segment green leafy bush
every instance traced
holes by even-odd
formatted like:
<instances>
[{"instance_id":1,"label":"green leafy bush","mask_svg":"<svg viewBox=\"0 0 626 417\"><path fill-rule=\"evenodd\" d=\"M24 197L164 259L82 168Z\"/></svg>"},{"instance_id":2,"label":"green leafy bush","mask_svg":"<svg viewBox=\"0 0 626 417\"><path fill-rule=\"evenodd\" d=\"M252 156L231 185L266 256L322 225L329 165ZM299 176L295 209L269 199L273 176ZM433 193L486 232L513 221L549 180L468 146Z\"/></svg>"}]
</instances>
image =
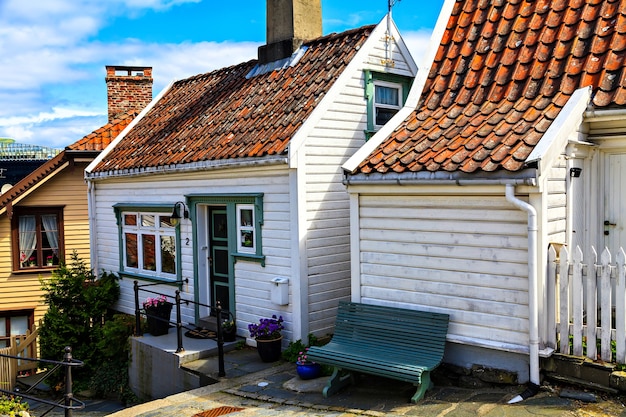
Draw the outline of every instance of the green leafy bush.
<instances>
[{"instance_id":1,"label":"green leafy bush","mask_svg":"<svg viewBox=\"0 0 626 417\"><path fill-rule=\"evenodd\" d=\"M22 402L20 397L2 395L0 398L0 415L6 415L12 417L30 417L30 414L28 413L29 407L28 403Z\"/></svg>"},{"instance_id":2,"label":"green leafy bush","mask_svg":"<svg viewBox=\"0 0 626 417\"><path fill-rule=\"evenodd\" d=\"M75 384L74 391L87 388L92 375L103 362L103 354L97 347L99 342L103 337L105 323L112 317L113 311L109 308L118 300L120 291L117 277L113 274L103 273L98 279L74 251L70 265L61 264L49 279L41 279L42 288L45 293L43 297L49 308L45 315L39 332L41 358L63 361L65 346L71 346L73 358L85 362L82 368L73 368L72 374ZM59 371L49 377L47 381L53 387L63 387L64 372Z\"/></svg>"},{"instance_id":3,"label":"green leafy bush","mask_svg":"<svg viewBox=\"0 0 626 417\"><path fill-rule=\"evenodd\" d=\"M134 316L123 314L115 314L111 320L106 321L102 329L102 336L96 345L97 349L101 354L102 359L100 364L96 369L90 381L90 388L94 390L98 396L104 396L115 394L125 404L135 403L138 399L129 387L128 374L128 369L130 358L130 347L129 338L134 332L135 318Z\"/></svg>"},{"instance_id":4,"label":"green leafy bush","mask_svg":"<svg viewBox=\"0 0 626 417\"><path fill-rule=\"evenodd\" d=\"M282 352L282 358L286 361L295 363L299 355L307 348L311 346L321 346L328 343L329 338L324 338L324 340L317 339L319 338L313 334L309 334L308 337L309 344L307 345L304 344L301 339L289 343L288 347Z\"/></svg>"}]
</instances>

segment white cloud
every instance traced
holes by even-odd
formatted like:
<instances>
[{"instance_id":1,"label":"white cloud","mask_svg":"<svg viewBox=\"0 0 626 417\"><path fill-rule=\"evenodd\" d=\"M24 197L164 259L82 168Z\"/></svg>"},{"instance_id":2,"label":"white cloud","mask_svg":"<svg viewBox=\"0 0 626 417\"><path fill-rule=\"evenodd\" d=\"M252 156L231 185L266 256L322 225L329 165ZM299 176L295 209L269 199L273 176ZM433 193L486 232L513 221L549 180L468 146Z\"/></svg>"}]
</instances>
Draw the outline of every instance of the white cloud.
<instances>
[{"instance_id":1,"label":"white cloud","mask_svg":"<svg viewBox=\"0 0 626 417\"><path fill-rule=\"evenodd\" d=\"M411 31L403 32L402 36L414 59L420 70L428 64L429 66L431 62L424 62L426 55L431 44L431 30L422 30L420 31Z\"/></svg>"},{"instance_id":2,"label":"white cloud","mask_svg":"<svg viewBox=\"0 0 626 417\"><path fill-rule=\"evenodd\" d=\"M37 124L60 119L68 119L76 117L97 116L102 114L88 111L59 108L53 108L53 112L43 112L36 115L0 118L0 126L13 126Z\"/></svg>"},{"instance_id":3,"label":"white cloud","mask_svg":"<svg viewBox=\"0 0 626 417\"><path fill-rule=\"evenodd\" d=\"M153 66L153 73L155 93L171 81L181 79L250 60L256 58L257 50L260 43L248 42L200 42L196 43L186 42L179 44L149 44L135 41L124 44L116 45L102 45L95 55L104 56L107 63L112 64L116 55L114 65L141 66Z\"/></svg>"},{"instance_id":4,"label":"white cloud","mask_svg":"<svg viewBox=\"0 0 626 417\"><path fill-rule=\"evenodd\" d=\"M0 137L11 137L21 142L26 141L53 146L66 146L106 123L106 89L104 74L106 65L144 65L153 67L155 95L172 80L183 78L254 58L258 44L251 43L210 42L171 44L147 43L131 39L108 43L92 39L116 17L144 13L150 10L162 11L187 3L196 3L200 0L58 0L47 0L34 6L22 0L0 0L0 104Z\"/></svg>"},{"instance_id":5,"label":"white cloud","mask_svg":"<svg viewBox=\"0 0 626 417\"><path fill-rule=\"evenodd\" d=\"M165 10L170 8L176 6L188 3L197 3L202 0L116 0L116 1L125 5L130 8L148 8L156 10Z\"/></svg>"}]
</instances>

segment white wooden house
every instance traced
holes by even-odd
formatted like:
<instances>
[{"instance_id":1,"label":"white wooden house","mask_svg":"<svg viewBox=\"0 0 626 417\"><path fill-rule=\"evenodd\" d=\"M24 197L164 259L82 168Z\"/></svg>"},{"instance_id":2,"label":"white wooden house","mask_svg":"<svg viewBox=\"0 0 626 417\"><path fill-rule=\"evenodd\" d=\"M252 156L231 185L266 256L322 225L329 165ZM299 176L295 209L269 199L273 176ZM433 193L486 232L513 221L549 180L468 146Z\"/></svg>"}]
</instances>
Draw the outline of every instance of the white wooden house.
<instances>
[{"instance_id":1,"label":"white wooden house","mask_svg":"<svg viewBox=\"0 0 626 417\"><path fill-rule=\"evenodd\" d=\"M626 160L626 12L621 1L485 2L446 0L436 26L427 70L419 73L406 106L343 166L351 199L352 300L450 313L451 317L445 361L465 366L480 365L516 371L520 382L539 383L539 356L549 355L555 347L546 322L555 289L546 287L548 246L561 245L618 249L626 244L626 195L623 191Z\"/></svg>"},{"instance_id":2,"label":"white wooden house","mask_svg":"<svg viewBox=\"0 0 626 417\"><path fill-rule=\"evenodd\" d=\"M174 82L163 91L86 171L90 192L90 211L94 268L121 274L121 297L117 309L134 314L133 281L161 284L150 289L172 295L179 288L183 299L194 300L202 305L183 305L183 322L193 324L209 314L205 305L220 305L235 314L239 336L248 336L247 325L274 314L284 316L286 328L284 342L331 333L338 301L350 298L349 197L342 183L342 164L403 105L417 69L393 21L384 17L379 24L321 37L321 2L291 1L295 16L305 14L307 19L294 25L290 17L276 10L280 1L268 1L268 44L259 48L259 59ZM170 220L174 206L182 217L179 225L173 225Z\"/></svg>"}]
</instances>

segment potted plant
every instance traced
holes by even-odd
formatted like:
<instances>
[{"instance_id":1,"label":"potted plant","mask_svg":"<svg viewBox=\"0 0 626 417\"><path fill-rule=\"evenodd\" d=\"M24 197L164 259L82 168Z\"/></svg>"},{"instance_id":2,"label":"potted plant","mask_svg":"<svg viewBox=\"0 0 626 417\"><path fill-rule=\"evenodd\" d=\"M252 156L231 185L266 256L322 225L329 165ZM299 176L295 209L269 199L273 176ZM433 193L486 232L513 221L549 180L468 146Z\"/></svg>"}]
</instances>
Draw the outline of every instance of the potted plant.
<instances>
[{"instance_id":1,"label":"potted plant","mask_svg":"<svg viewBox=\"0 0 626 417\"><path fill-rule=\"evenodd\" d=\"M257 350L263 362L274 362L280 359L281 353L282 336L281 331L284 329L282 316L278 317L274 315L270 318L262 318L259 320L259 324L249 324L248 329L251 337L255 339L257 343Z\"/></svg>"},{"instance_id":2,"label":"potted plant","mask_svg":"<svg viewBox=\"0 0 626 417\"><path fill-rule=\"evenodd\" d=\"M166 296L160 295L155 298L150 297L144 301L143 305L147 320L147 331L154 336L160 336L168 333L170 322L170 316L173 304L168 301Z\"/></svg>"},{"instance_id":3,"label":"potted plant","mask_svg":"<svg viewBox=\"0 0 626 417\"><path fill-rule=\"evenodd\" d=\"M226 342L231 342L236 340L236 327L234 319L228 317L222 321L222 328L223 340Z\"/></svg>"},{"instance_id":4,"label":"potted plant","mask_svg":"<svg viewBox=\"0 0 626 417\"><path fill-rule=\"evenodd\" d=\"M308 347L303 351L299 352L296 362L296 367L297 373L300 378L305 380L309 379L313 379L319 377L321 372L321 366L317 363L308 359Z\"/></svg>"},{"instance_id":5,"label":"potted plant","mask_svg":"<svg viewBox=\"0 0 626 417\"><path fill-rule=\"evenodd\" d=\"M53 264L53 257L52 255L48 255L46 258L46 262L47 266L52 266Z\"/></svg>"},{"instance_id":6,"label":"potted plant","mask_svg":"<svg viewBox=\"0 0 626 417\"><path fill-rule=\"evenodd\" d=\"M33 256L32 255L29 259L29 266L36 266L36 258Z\"/></svg>"}]
</instances>

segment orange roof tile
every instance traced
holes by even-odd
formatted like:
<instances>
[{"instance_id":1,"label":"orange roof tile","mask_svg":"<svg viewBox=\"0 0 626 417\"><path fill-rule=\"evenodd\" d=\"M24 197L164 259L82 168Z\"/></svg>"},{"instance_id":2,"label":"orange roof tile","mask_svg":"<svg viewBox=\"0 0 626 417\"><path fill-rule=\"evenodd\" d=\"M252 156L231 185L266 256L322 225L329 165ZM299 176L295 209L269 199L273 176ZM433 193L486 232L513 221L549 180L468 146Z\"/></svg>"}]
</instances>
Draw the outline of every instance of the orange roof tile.
<instances>
[{"instance_id":1,"label":"orange roof tile","mask_svg":"<svg viewBox=\"0 0 626 417\"><path fill-rule=\"evenodd\" d=\"M130 123L140 112L133 111L117 115L115 119L87 135L78 141L65 148L74 151L103 151L119 134L123 129L127 127Z\"/></svg>"},{"instance_id":2,"label":"orange roof tile","mask_svg":"<svg viewBox=\"0 0 626 417\"><path fill-rule=\"evenodd\" d=\"M136 169L239 158L252 158L286 154L290 139L307 118L365 41L375 27L371 25L362 28L327 36L304 43L308 48L296 65L249 78L245 76L257 65L255 60L175 82L163 96L93 170L94 173L115 170Z\"/></svg>"},{"instance_id":3,"label":"orange roof tile","mask_svg":"<svg viewBox=\"0 0 626 417\"><path fill-rule=\"evenodd\" d=\"M411 114L355 171L367 174L371 173L433 171L491 172L500 170L513 171L524 169L524 162L575 90L587 86L593 86L592 104L597 108L626 105L626 0L541 0L481 1L457 0L450 17L417 107Z\"/></svg>"}]
</instances>

